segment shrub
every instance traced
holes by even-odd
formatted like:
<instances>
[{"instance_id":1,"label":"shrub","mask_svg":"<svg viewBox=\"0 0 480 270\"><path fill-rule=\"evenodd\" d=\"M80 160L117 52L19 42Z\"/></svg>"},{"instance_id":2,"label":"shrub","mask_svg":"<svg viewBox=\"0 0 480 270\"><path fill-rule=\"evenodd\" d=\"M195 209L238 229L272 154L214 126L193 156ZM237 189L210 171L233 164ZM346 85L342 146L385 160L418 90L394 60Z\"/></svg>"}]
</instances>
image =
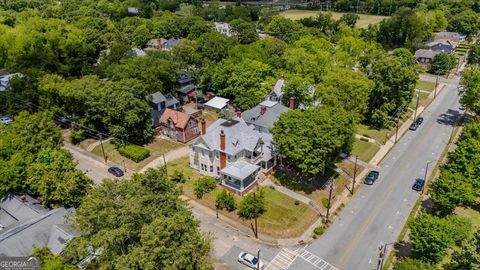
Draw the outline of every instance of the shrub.
<instances>
[{"instance_id":1,"label":"shrub","mask_svg":"<svg viewBox=\"0 0 480 270\"><path fill-rule=\"evenodd\" d=\"M118 147L118 151L121 155L130 159L136 162L139 162L149 157L150 155L150 150L147 149L143 147L135 145L126 145Z\"/></svg>"},{"instance_id":2,"label":"shrub","mask_svg":"<svg viewBox=\"0 0 480 270\"><path fill-rule=\"evenodd\" d=\"M325 228L320 226L315 228L314 229L314 234L320 236L318 235L322 235L325 231Z\"/></svg>"},{"instance_id":3,"label":"shrub","mask_svg":"<svg viewBox=\"0 0 480 270\"><path fill-rule=\"evenodd\" d=\"M70 140L72 144L76 145L85 139L86 135L84 130L80 129L80 130L71 129Z\"/></svg>"},{"instance_id":4,"label":"shrub","mask_svg":"<svg viewBox=\"0 0 480 270\"><path fill-rule=\"evenodd\" d=\"M326 208L329 208L330 204L329 200L327 199L329 198L322 198L321 203L322 201L322 205Z\"/></svg>"},{"instance_id":5,"label":"shrub","mask_svg":"<svg viewBox=\"0 0 480 270\"><path fill-rule=\"evenodd\" d=\"M181 171L175 170L170 179L174 182L177 183L185 183L187 178L186 177Z\"/></svg>"},{"instance_id":6,"label":"shrub","mask_svg":"<svg viewBox=\"0 0 480 270\"><path fill-rule=\"evenodd\" d=\"M436 268L429 263L424 261L410 258L403 258L395 262L393 269L396 270L435 270Z\"/></svg>"},{"instance_id":7,"label":"shrub","mask_svg":"<svg viewBox=\"0 0 480 270\"><path fill-rule=\"evenodd\" d=\"M301 203L297 200L295 200L294 204L297 206Z\"/></svg>"},{"instance_id":8,"label":"shrub","mask_svg":"<svg viewBox=\"0 0 480 270\"><path fill-rule=\"evenodd\" d=\"M195 182L193 190L195 195L198 199L202 199L203 196L208 193L215 189L217 183L213 177L207 176L205 176L201 178L196 182Z\"/></svg>"}]
</instances>

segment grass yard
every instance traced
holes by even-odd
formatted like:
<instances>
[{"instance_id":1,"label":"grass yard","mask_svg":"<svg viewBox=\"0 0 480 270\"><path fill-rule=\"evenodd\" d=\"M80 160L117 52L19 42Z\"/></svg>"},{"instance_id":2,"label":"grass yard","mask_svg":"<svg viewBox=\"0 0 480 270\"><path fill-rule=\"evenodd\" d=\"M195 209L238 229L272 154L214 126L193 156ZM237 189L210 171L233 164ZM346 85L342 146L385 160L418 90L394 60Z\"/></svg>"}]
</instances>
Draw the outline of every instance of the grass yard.
<instances>
[{"instance_id":1,"label":"grass yard","mask_svg":"<svg viewBox=\"0 0 480 270\"><path fill-rule=\"evenodd\" d=\"M306 10L290 9L279 14L285 17L294 20L298 20L304 18L316 16L319 14L320 10ZM364 28L371 24L376 24L384 19L389 18L385 16L367 15L363 14L359 14L360 18L357 22L356 26L360 28ZM344 13L335 12L331 12L333 16L333 19L338 20Z\"/></svg>"},{"instance_id":2,"label":"grass yard","mask_svg":"<svg viewBox=\"0 0 480 270\"><path fill-rule=\"evenodd\" d=\"M342 161L335 164L336 167L343 170L345 172L351 177L353 178L355 167L355 163L347 159L342 160ZM363 171L364 167L363 167L358 164L357 163L356 173L357 175L361 173Z\"/></svg>"},{"instance_id":3,"label":"grass yard","mask_svg":"<svg viewBox=\"0 0 480 270\"><path fill-rule=\"evenodd\" d=\"M359 159L360 159L366 162L369 162L377 152L378 152L379 148L377 145L367 142L356 139L355 139L352 150L351 155L357 155Z\"/></svg>"},{"instance_id":4,"label":"grass yard","mask_svg":"<svg viewBox=\"0 0 480 270\"><path fill-rule=\"evenodd\" d=\"M202 111L204 120L208 122L212 122L216 121L219 117L217 113L212 111L204 110Z\"/></svg>"},{"instance_id":5,"label":"grass yard","mask_svg":"<svg viewBox=\"0 0 480 270\"><path fill-rule=\"evenodd\" d=\"M418 107L423 105L425 100L428 98L429 94L430 93L420 92L419 103ZM415 110L417 101L417 98L416 93L418 93L418 91L416 91L412 100L409 105L409 108L413 110Z\"/></svg>"},{"instance_id":6,"label":"grass yard","mask_svg":"<svg viewBox=\"0 0 480 270\"><path fill-rule=\"evenodd\" d=\"M380 143L383 144L387 143L388 138L387 134L388 135L392 136L391 135L394 131L394 127L391 129L376 129L371 127L364 124L359 124L357 128L357 134L363 135L363 136L374 139Z\"/></svg>"},{"instance_id":7,"label":"grass yard","mask_svg":"<svg viewBox=\"0 0 480 270\"><path fill-rule=\"evenodd\" d=\"M295 199L285 195L271 188L265 188L265 193L267 205L267 211L258 221L259 233L278 238L290 238L299 236L314 222L318 219L317 213L308 206L302 203L295 205ZM197 171L189 167L189 157L185 157L167 163L167 169L170 174L176 170L181 171L188 177L187 183L182 184L183 193L190 198L195 200L212 209L215 209L215 202L216 194L222 190L220 186L211 192L207 194L201 199L197 199L193 192L193 186L195 182L202 177ZM220 211L221 213L238 222L250 228L250 221L240 219L235 212ZM242 197L235 195L235 199L237 204L241 201Z\"/></svg>"},{"instance_id":8,"label":"grass yard","mask_svg":"<svg viewBox=\"0 0 480 270\"><path fill-rule=\"evenodd\" d=\"M480 213L478 210L470 208L457 207L455 210L455 214L459 216L468 218L472 222L474 229L473 231L480 229Z\"/></svg>"},{"instance_id":9,"label":"grass yard","mask_svg":"<svg viewBox=\"0 0 480 270\"><path fill-rule=\"evenodd\" d=\"M419 80L417 83L416 88L424 91L429 91L429 92L433 91L435 87L435 83L433 82Z\"/></svg>"},{"instance_id":10,"label":"grass yard","mask_svg":"<svg viewBox=\"0 0 480 270\"><path fill-rule=\"evenodd\" d=\"M95 139L87 138L89 139L86 139L82 141L78 144L79 148L80 146L81 148L86 150L90 145L98 141Z\"/></svg>"},{"instance_id":11,"label":"grass yard","mask_svg":"<svg viewBox=\"0 0 480 270\"><path fill-rule=\"evenodd\" d=\"M145 166L150 162L164 154L170 151L184 146L183 144L175 142L170 140L162 139L157 139L150 144L143 146L150 150L150 157L137 163L127 158L122 156L116 149L114 144L109 141L104 143L104 148L107 159L116 163L123 166L123 161L125 161L125 165L129 170L138 171ZM103 158L102 150L100 145L99 145L93 149L92 153L102 157Z\"/></svg>"}]
</instances>

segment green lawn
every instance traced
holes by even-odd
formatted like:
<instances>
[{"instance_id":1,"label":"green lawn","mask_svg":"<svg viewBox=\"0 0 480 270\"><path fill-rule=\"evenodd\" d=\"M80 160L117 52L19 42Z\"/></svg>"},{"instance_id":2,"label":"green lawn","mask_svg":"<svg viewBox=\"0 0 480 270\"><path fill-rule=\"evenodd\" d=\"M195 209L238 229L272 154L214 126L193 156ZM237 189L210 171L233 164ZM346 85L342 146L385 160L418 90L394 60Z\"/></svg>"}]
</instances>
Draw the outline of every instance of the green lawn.
<instances>
[{"instance_id":1,"label":"green lawn","mask_svg":"<svg viewBox=\"0 0 480 270\"><path fill-rule=\"evenodd\" d=\"M318 15L320 11L318 10L307 10L290 9L280 13L280 14L287 18L289 18L293 20L297 20ZM385 16L367 15L363 14L359 14L360 18L357 22L356 26L361 28L365 28L370 24L376 24L384 19L389 18ZM333 19L338 20L344 13L335 12L331 12L333 16Z\"/></svg>"},{"instance_id":2,"label":"green lawn","mask_svg":"<svg viewBox=\"0 0 480 270\"><path fill-rule=\"evenodd\" d=\"M364 124L359 124L357 128L357 134L358 134L374 139L380 143L385 144L388 139L387 135L391 135L393 131L394 133L393 129L376 129L371 127Z\"/></svg>"},{"instance_id":3,"label":"green lawn","mask_svg":"<svg viewBox=\"0 0 480 270\"><path fill-rule=\"evenodd\" d=\"M455 214L462 217L466 217L471 220L475 231L479 229L480 229L480 212L477 210L470 208L457 207L455 210Z\"/></svg>"},{"instance_id":4,"label":"green lawn","mask_svg":"<svg viewBox=\"0 0 480 270\"><path fill-rule=\"evenodd\" d=\"M428 98L429 94L430 93L420 92L419 103L418 107L423 105L425 100ZM413 110L415 110L417 101L417 95L416 95L418 92L419 91L415 92L414 97L413 96L411 103L410 101L409 108L411 108Z\"/></svg>"},{"instance_id":5,"label":"green lawn","mask_svg":"<svg viewBox=\"0 0 480 270\"><path fill-rule=\"evenodd\" d=\"M267 211L258 221L259 229L259 233L266 234L273 237L282 238L288 238L300 236L310 225L318 219L317 213L308 206L302 203L295 205L295 199L292 198L270 188L265 188L265 193L267 205ZM221 191L221 187L218 187L213 191L205 195L202 199L198 199L194 196L193 189L194 183L202 176L195 170L189 167L189 158L185 157L170 162L166 165L169 174L176 170L181 171L188 177L187 182L181 186L184 194L190 198L195 200L212 209L215 209L215 198L217 193ZM239 219L235 212L220 211L225 215L232 219L249 227L251 222ZM241 201L242 197L235 195L235 199L238 204Z\"/></svg>"},{"instance_id":6,"label":"green lawn","mask_svg":"<svg viewBox=\"0 0 480 270\"><path fill-rule=\"evenodd\" d=\"M434 90L435 86L435 82L432 82L419 80L417 83L416 88L424 91L428 91L430 92Z\"/></svg>"},{"instance_id":7,"label":"green lawn","mask_svg":"<svg viewBox=\"0 0 480 270\"><path fill-rule=\"evenodd\" d=\"M170 140L162 139L158 139L152 143L144 146L150 150L150 157L138 163L131 160L119 154L119 152L115 149L115 145L108 141L103 144L105 153L107 159L116 163L123 167L123 161L125 162L125 166L129 169L134 171L138 171L150 162L166 153L170 151L184 146L183 144L175 142ZM99 145L93 149L92 153L102 157L103 159L102 149L100 145Z\"/></svg>"},{"instance_id":8,"label":"green lawn","mask_svg":"<svg viewBox=\"0 0 480 270\"><path fill-rule=\"evenodd\" d=\"M355 139L352 150L351 155L356 155L360 159L366 162L369 162L377 152L378 152L379 148L377 145L367 142L356 139Z\"/></svg>"}]
</instances>

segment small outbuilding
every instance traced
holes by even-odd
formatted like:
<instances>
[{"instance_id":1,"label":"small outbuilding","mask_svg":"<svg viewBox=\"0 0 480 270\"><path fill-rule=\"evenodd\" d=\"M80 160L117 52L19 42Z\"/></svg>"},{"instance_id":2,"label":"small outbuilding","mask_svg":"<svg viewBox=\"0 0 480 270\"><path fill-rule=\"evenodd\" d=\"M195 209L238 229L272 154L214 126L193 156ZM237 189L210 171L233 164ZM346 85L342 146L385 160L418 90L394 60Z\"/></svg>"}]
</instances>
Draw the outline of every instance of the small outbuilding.
<instances>
[{"instance_id":1,"label":"small outbuilding","mask_svg":"<svg viewBox=\"0 0 480 270\"><path fill-rule=\"evenodd\" d=\"M214 111L219 112L227 108L229 103L229 99L224 98L220 97L214 97L206 103L205 102L204 107L206 110L210 110Z\"/></svg>"}]
</instances>

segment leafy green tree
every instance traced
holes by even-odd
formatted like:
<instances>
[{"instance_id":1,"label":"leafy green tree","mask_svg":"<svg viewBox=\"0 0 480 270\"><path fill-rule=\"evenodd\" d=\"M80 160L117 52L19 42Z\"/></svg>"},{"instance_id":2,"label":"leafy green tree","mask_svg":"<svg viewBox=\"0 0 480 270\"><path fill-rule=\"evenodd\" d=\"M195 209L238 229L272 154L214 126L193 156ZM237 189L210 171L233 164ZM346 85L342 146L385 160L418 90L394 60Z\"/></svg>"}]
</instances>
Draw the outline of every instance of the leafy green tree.
<instances>
[{"instance_id":1,"label":"leafy green tree","mask_svg":"<svg viewBox=\"0 0 480 270\"><path fill-rule=\"evenodd\" d=\"M348 26L352 28L355 27L355 26L357 22L360 18L360 16L356 14L352 13L345 13L347 14L343 14L337 22L337 24L344 23Z\"/></svg>"},{"instance_id":2,"label":"leafy green tree","mask_svg":"<svg viewBox=\"0 0 480 270\"><path fill-rule=\"evenodd\" d=\"M410 225L411 232L410 235L410 242L412 246L412 252L415 257L423 259L429 262L435 263L439 261L447 254L448 248L452 246L455 241L454 228L450 222L446 219L433 216L426 214L421 214L412 221Z\"/></svg>"},{"instance_id":3,"label":"leafy green tree","mask_svg":"<svg viewBox=\"0 0 480 270\"><path fill-rule=\"evenodd\" d=\"M176 183L185 183L187 179L187 178L182 171L176 170L175 170L173 174L170 178L170 180Z\"/></svg>"},{"instance_id":4,"label":"leafy green tree","mask_svg":"<svg viewBox=\"0 0 480 270\"><path fill-rule=\"evenodd\" d=\"M336 107L337 106L341 106L346 111L356 114L356 117L359 121L367 111L368 107L368 99L374 83L361 73L341 68L337 68L330 71L322 78L322 82L317 87L317 95L323 104Z\"/></svg>"},{"instance_id":5,"label":"leafy green tree","mask_svg":"<svg viewBox=\"0 0 480 270\"><path fill-rule=\"evenodd\" d=\"M348 152L352 143L354 130L353 116L345 111L341 108L325 106L310 108L304 111L295 110L282 114L275 123L272 129L272 133L277 151L293 165L299 169L303 174L315 175L321 172L326 165L328 165L336 159L341 152Z\"/></svg>"},{"instance_id":6,"label":"leafy green tree","mask_svg":"<svg viewBox=\"0 0 480 270\"><path fill-rule=\"evenodd\" d=\"M186 68L199 62L198 55L196 52L197 48L196 42L195 41L191 41L187 39L182 39L179 44L172 48L172 50L171 50L173 58L175 62L180 64L181 67Z\"/></svg>"},{"instance_id":7,"label":"leafy green tree","mask_svg":"<svg viewBox=\"0 0 480 270\"><path fill-rule=\"evenodd\" d=\"M472 45L471 46L468 53L467 62L472 65L480 65L480 43L478 42L477 42Z\"/></svg>"},{"instance_id":8,"label":"leafy green tree","mask_svg":"<svg viewBox=\"0 0 480 270\"><path fill-rule=\"evenodd\" d=\"M256 28L254 23L243 21L245 20L239 19L237 19L230 22L231 29L235 34L236 39L237 39L240 44L248 44L253 42L258 39L258 33L256 32Z\"/></svg>"},{"instance_id":9,"label":"leafy green tree","mask_svg":"<svg viewBox=\"0 0 480 270\"><path fill-rule=\"evenodd\" d=\"M221 209L221 210L225 209L230 212L235 210L236 209L236 205L234 197L232 193L225 191L227 190L222 189L222 191L218 193L217 193L216 197L215 204L217 211L217 219L218 217L218 210Z\"/></svg>"},{"instance_id":10,"label":"leafy green tree","mask_svg":"<svg viewBox=\"0 0 480 270\"><path fill-rule=\"evenodd\" d=\"M209 61L218 62L227 57L228 55L228 51L235 43L234 39L230 38L225 35L218 32L208 32L201 35L197 40L197 52L201 61Z\"/></svg>"},{"instance_id":11,"label":"leafy green tree","mask_svg":"<svg viewBox=\"0 0 480 270\"><path fill-rule=\"evenodd\" d=\"M265 199L265 195L263 189L259 189L261 190L253 192L245 196L238 206L238 210L237 212L238 216L242 219L249 220L255 220L255 227L251 223L252 231L258 239L258 234L257 219L263 215L267 210L267 203Z\"/></svg>"},{"instance_id":12,"label":"leafy green tree","mask_svg":"<svg viewBox=\"0 0 480 270\"><path fill-rule=\"evenodd\" d=\"M432 63L431 70L434 74L438 74L443 75L448 73L452 69L455 67L457 61L454 55L442 52L434 56Z\"/></svg>"},{"instance_id":13,"label":"leafy green tree","mask_svg":"<svg viewBox=\"0 0 480 270\"><path fill-rule=\"evenodd\" d=\"M301 25L298 23L292 20L279 15L272 17L270 23L266 27L266 32L270 35L286 42L290 43L296 40L300 37L301 33Z\"/></svg>"},{"instance_id":14,"label":"leafy green tree","mask_svg":"<svg viewBox=\"0 0 480 270\"><path fill-rule=\"evenodd\" d=\"M196 181L194 185L193 191L195 195L198 199L202 199L203 196L208 193L212 191L216 188L217 184L217 183L213 177L208 176L204 176Z\"/></svg>"},{"instance_id":15,"label":"leafy green tree","mask_svg":"<svg viewBox=\"0 0 480 270\"><path fill-rule=\"evenodd\" d=\"M74 270L78 269L76 266L65 263L65 259L60 255L53 255L48 247L36 247L33 249L33 253L32 255L40 258L41 268L41 269L48 270Z\"/></svg>"},{"instance_id":16,"label":"leafy green tree","mask_svg":"<svg viewBox=\"0 0 480 270\"><path fill-rule=\"evenodd\" d=\"M29 186L30 194L39 194L43 202L48 205L62 205L66 207L76 207L80 204L81 200L87 193L93 183L91 179L85 176L83 172L75 168L76 164L72 160L70 153L63 149L51 149L45 148L40 151L33 162L27 168L26 184Z\"/></svg>"},{"instance_id":17,"label":"leafy green tree","mask_svg":"<svg viewBox=\"0 0 480 270\"><path fill-rule=\"evenodd\" d=\"M209 239L198 231L198 222L194 219L184 203L178 198L179 192L174 183L168 180L164 169L149 169L143 174L134 174L131 179L123 181L116 181L107 179L90 191L76 211L74 218L75 225L81 231L81 235L69 242L64 253L66 257L71 258L73 263L77 263L89 246L95 250L102 250L101 255L88 264L92 267L114 269L209 269L209 259L210 243Z\"/></svg>"},{"instance_id":18,"label":"leafy green tree","mask_svg":"<svg viewBox=\"0 0 480 270\"><path fill-rule=\"evenodd\" d=\"M431 196L435 209L439 211L443 215L451 214L457 206L470 206L475 204L478 193L475 190L470 181L463 175L459 172L453 173L447 170L444 170L438 179L433 183L434 191Z\"/></svg>"},{"instance_id":19,"label":"leafy green tree","mask_svg":"<svg viewBox=\"0 0 480 270\"><path fill-rule=\"evenodd\" d=\"M461 84L464 88L465 91L461 98L460 102L465 105L467 109L473 112L478 115L480 114L480 68L476 67L470 67L472 68L465 69L462 73Z\"/></svg>"},{"instance_id":20,"label":"leafy green tree","mask_svg":"<svg viewBox=\"0 0 480 270\"><path fill-rule=\"evenodd\" d=\"M413 65L408 65L399 58L395 56L381 58L381 59L373 63L368 72L370 81L371 79L374 83L373 89L370 93L367 117L367 120L375 126L380 127L384 127L388 126L390 122L389 117L399 108L405 108L410 102L412 98L418 76Z\"/></svg>"},{"instance_id":21,"label":"leafy green tree","mask_svg":"<svg viewBox=\"0 0 480 270\"><path fill-rule=\"evenodd\" d=\"M282 103L289 107L289 101L291 97L295 97L295 104L302 104L307 107L311 105L314 99L315 89L314 85L313 80L307 77L306 78L301 76L295 75L287 75L285 83L284 93L282 97Z\"/></svg>"},{"instance_id":22,"label":"leafy green tree","mask_svg":"<svg viewBox=\"0 0 480 270\"><path fill-rule=\"evenodd\" d=\"M436 268L429 263L421 260L406 257L399 260L394 263L393 269L396 270L436 270Z\"/></svg>"},{"instance_id":23,"label":"leafy green tree","mask_svg":"<svg viewBox=\"0 0 480 270\"><path fill-rule=\"evenodd\" d=\"M452 260L449 266L449 269L456 270L472 270L480 268L480 234L478 230L474 235L472 239L465 239L462 243L460 250L455 250L452 256Z\"/></svg>"},{"instance_id":24,"label":"leafy green tree","mask_svg":"<svg viewBox=\"0 0 480 270\"><path fill-rule=\"evenodd\" d=\"M468 35L475 35L478 33L480 26L480 18L478 14L470 9L467 9L457 14L453 14L448 17L448 25L447 29L451 31L456 31Z\"/></svg>"}]
</instances>

